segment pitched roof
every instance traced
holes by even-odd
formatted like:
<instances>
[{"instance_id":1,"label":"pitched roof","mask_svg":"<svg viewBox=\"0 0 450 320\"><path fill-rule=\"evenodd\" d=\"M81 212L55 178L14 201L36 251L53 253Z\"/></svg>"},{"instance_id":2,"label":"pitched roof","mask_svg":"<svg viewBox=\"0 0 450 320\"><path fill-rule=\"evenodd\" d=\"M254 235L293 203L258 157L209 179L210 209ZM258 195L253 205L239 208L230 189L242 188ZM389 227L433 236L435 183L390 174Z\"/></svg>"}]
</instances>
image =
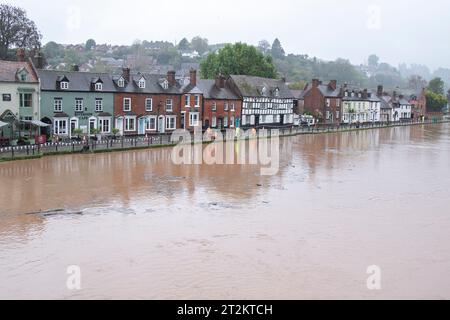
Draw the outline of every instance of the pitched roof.
<instances>
[{"instance_id":1,"label":"pitched roof","mask_svg":"<svg viewBox=\"0 0 450 320\"><path fill-rule=\"evenodd\" d=\"M38 83L38 79L33 67L30 62L24 62L10 61L0 60L0 82L22 82L17 78L17 74L19 70L25 69L29 75L29 79L24 83Z\"/></svg>"},{"instance_id":2,"label":"pitched roof","mask_svg":"<svg viewBox=\"0 0 450 320\"><path fill-rule=\"evenodd\" d=\"M319 85L318 89L320 90L323 95L323 96L327 97L336 98L340 96L341 91L339 87L338 87L335 89L332 88L328 85L327 85L321 84L323 85Z\"/></svg>"},{"instance_id":3,"label":"pitched roof","mask_svg":"<svg viewBox=\"0 0 450 320\"><path fill-rule=\"evenodd\" d=\"M132 81L125 81L125 86L120 88L117 84L118 80L124 77L121 75L113 76L114 87L117 92L132 93L164 94L181 94L181 85L177 82L175 86L171 86L167 89L163 89L163 83L168 80L165 75L144 73L138 73L130 75ZM143 78L145 79L145 88L139 88L137 81Z\"/></svg>"},{"instance_id":4,"label":"pitched roof","mask_svg":"<svg viewBox=\"0 0 450 320\"><path fill-rule=\"evenodd\" d=\"M69 91L90 92L92 91L92 83L103 82L103 92L115 92L116 90L115 86L112 80L112 76L106 73L77 72L58 71L48 70L39 70L38 73L41 80L41 86L42 90L47 91L60 91L57 87L57 82L63 80L65 77L69 82Z\"/></svg>"},{"instance_id":5,"label":"pitched roof","mask_svg":"<svg viewBox=\"0 0 450 320\"><path fill-rule=\"evenodd\" d=\"M231 75L230 78L235 84L237 88L242 96L260 97L269 96L267 97L294 99L294 97L285 82L281 80L265 78L251 76L239 75ZM278 96L275 95L277 88L279 92ZM268 91L264 94L264 88Z\"/></svg>"},{"instance_id":6,"label":"pitched roof","mask_svg":"<svg viewBox=\"0 0 450 320\"><path fill-rule=\"evenodd\" d=\"M304 90L291 90L292 95L297 99L301 99L299 100L303 99Z\"/></svg>"},{"instance_id":7,"label":"pitched roof","mask_svg":"<svg viewBox=\"0 0 450 320\"><path fill-rule=\"evenodd\" d=\"M215 80L199 80L197 84L198 88L202 91L205 99L231 100L235 100L239 99L238 95L232 91L230 87L226 84L225 83L225 88L220 88L216 86L216 84Z\"/></svg>"}]
</instances>

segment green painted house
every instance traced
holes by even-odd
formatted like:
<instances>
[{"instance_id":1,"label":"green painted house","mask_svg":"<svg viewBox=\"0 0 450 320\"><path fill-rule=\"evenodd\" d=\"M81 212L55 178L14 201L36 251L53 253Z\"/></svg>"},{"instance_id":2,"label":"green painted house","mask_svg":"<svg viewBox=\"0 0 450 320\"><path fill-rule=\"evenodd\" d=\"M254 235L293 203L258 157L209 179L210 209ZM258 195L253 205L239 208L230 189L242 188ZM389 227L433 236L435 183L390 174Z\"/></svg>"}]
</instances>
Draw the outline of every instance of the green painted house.
<instances>
[{"instance_id":1,"label":"green painted house","mask_svg":"<svg viewBox=\"0 0 450 320\"><path fill-rule=\"evenodd\" d=\"M47 70L39 70L38 72L41 83L41 121L51 125L47 134L65 138L70 138L76 135L74 130L81 129L84 134L92 134L94 129L98 129L102 135L111 135L113 125L114 113L114 95L116 88L111 75L104 73L71 72Z\"/></svg>"}]
</instances>

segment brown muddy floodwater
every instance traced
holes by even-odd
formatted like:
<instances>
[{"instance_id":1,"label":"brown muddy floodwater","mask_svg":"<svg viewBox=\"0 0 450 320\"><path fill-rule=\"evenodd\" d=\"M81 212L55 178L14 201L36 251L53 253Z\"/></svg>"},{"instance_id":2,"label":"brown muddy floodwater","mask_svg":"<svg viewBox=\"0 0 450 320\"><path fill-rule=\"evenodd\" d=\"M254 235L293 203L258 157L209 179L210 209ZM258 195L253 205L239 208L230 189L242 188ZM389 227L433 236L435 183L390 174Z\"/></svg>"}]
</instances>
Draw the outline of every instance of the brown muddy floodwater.
<instances>
[{"instance_id":1,"label":"brown muddy floodwater","mask_svg":"<svg viewBox=\"0 0 450 320\"><path fill-rule=\"evenodd\" d=\"M107 154L49 157L44 159L0 164L0 298L87 299L361 299L403 298L450 299L450 124L442 124L313 136L302 136L282 139L282 158L280 173L273 177L261 177L256 166L177 166L170 163L170 149ZM378 265L382 272L382 290L373 292L367 289L367 267ZM80 291L69 291L66 286L69 265L80 265L82 276ZM83 210L84 215L29 216L26 212L66 207L70 211Z\"/></svg>"}]
</instances>

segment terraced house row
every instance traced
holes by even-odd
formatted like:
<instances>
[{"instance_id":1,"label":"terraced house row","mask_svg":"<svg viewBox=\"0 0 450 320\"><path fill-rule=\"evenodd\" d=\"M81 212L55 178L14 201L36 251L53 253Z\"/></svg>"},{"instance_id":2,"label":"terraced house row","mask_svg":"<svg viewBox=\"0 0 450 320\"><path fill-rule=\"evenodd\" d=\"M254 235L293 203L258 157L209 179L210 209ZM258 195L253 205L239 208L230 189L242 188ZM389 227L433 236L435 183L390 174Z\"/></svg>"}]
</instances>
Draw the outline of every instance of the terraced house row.
<instances>
[{"instance_id":1,"label":"terraced house row","mask_svg":"<svg viewBox=\"0 0 450 320\"><path fill-rule=\"evenodd\" d=\"M395 91L391 93L387 93L382 86L378 86L377 91L373 92L367 89L363 89L345 84L338 86L335 79L326 84L315 78L311 83L306 85L304 90L296 91L292 92L298 101L298 113L308 113L322 120L321 122L327 124L342 124L392 122L410 121L414 119L419 119L427 116L426 107L426 95L425 88L413 95L407 97Z\"/></svg>"},{"instance_id":2,"label":"terraced house row","mask_svg":"<svg viewBox=\"0 0 450 320\"><path fill-rule=\"evenodd\" d=\"M214 80L199 80L196 70L191 70L189 77L179 77L172 71L162 75L134 72L127 67L117 74L80 72L76 66L70 71L58 71L41 69L30 60L26 62L21 55L18 62L0 61L0 78L3 100L0 106L0 120L3 126L1 130L3 136L8 138L10 134L3 129L7 124L17 132L18 128L22 128L22 134L29 134L23 127L24 122L40 127L40 134L53 135L70 138L81 134L91 134L132 136L170 133L177 129L193 130L197 127L204 129L211 128L215 129L263 127L288 127L294 125L294 97L283 80L279 80L245 76L219 76Z\"/></svg>"}]
</instances>

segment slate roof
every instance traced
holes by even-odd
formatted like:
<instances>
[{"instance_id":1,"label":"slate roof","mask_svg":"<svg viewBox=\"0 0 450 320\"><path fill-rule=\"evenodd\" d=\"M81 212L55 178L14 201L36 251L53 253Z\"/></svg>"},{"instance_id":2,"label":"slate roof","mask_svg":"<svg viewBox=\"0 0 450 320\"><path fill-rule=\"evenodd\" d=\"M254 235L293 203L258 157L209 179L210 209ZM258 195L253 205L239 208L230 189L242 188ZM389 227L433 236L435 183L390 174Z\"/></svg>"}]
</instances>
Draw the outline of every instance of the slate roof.
<instances>
[{"instance_id":1,"label":"slate roof","mask_svg":"<svg viewBox=\"0 0 450 320\"><path fill-rule=\"evenodd\" d=\"M46 70L39 70L38 74L41 80L41 86L43 91L63 91L92 92L92 84L99 81L103 82L103 88L102 92L115 92L116 90L115 86L112 79L112 76L106 73L75 72L60 71ZM69 82L69 90L59 90L57 87L57 82L62 80L66 77Z\"/></svg>"},{"instance_id":2,"label":"slate roof","mask_svg":"<svg viewBox=\"0 0 450 320\"><path fill-rule=\"evenodd\" d=\"M242 96L253 97L263 97L265 96L274 98L295 99L285 82L281 80L249 76L241 75L231 75L230 77L236 86ZM266 95L263 95L263 88L266 88L268 90ZM276 89L279 89L279 93L278 97L275 96Z\"/></svg>"},{"instance_id":3,"label":"slate roof","mask_svg":"<svg viewBox=\"0 0 450 320\"><path fill-rule=\"evenodd\" d=\"M26 62L8 61L0 60L0 82L22 82L17 78L17 74L19 70L24 69L28 72L29 79L24 83L38 83L38 79L33 67L30 62Z\"/></svg>"},{"instance_id":4,"label":"slate roof","mask_svg":"<svg viewBox=\"0 0 450 320\"><path fill-rule=\"evenodd\" d=\"M327 85L325 85L323 84L318 87L322 94L326 97L332 98L336 98L340 96L341 92L340 88L338 86L335 90L329 87L331 86Z\"/></svg>"},{"instance_id":5,"label":"slate roof","mask_svg":"<svg viewBox=\"0 0 450 320\"><path fill-rule=\"evenodd\" d=\"M338 87L334 90L328 85L324 84L320 84L318 87L318 88L324 97L329 98L336 98L340 97L341 91L340 87ZM308 92L312 90L313 87L312 84L309 84L306 88L301 94L300 99L303 99Z\"/></svg>"},{"instance_id":6,"label":"slate roof","mask_svg":"<svg viewBox=\"0 0 450 320\"><path fill-rule=\"evenodd\" d=\"M297 99L301 100L304 99L304 90L291 90L292 95Z\"/></svg>"},{"instance_id":7,"label":"slate roof","mask_svg":"<svg viewBox=\"0 0 450 320\"><path fill-rule=\"evenodd\" d=\"M225 84L225 88L220 88L216 86L216 84L215 80L199 80L197 84L197 86L203 93L205 99L231 100L235 100L239 99L239 96L231 90L227 84Z\"/></svg>"},{"instance_id":8,"label":"slate roof","mask_svg":"<svg viewBox=\"0 0 450 320\"><path fill-rule=\"evenodd\" d=\"M154 74L144 73L138 73L130 75L131 81L129 82L125 81L125 87L119 87L116 82L123 76L121 75L113 76L113 80L115 91L121 93L137 93L160 94L181 94L182 86L177 82L175 86L170 86L167 90L163 88L163 84L167 79L165 75ZM138 81L143 77L145 80L145 88L139 88Z\"/></svg>"}]
</instances>

